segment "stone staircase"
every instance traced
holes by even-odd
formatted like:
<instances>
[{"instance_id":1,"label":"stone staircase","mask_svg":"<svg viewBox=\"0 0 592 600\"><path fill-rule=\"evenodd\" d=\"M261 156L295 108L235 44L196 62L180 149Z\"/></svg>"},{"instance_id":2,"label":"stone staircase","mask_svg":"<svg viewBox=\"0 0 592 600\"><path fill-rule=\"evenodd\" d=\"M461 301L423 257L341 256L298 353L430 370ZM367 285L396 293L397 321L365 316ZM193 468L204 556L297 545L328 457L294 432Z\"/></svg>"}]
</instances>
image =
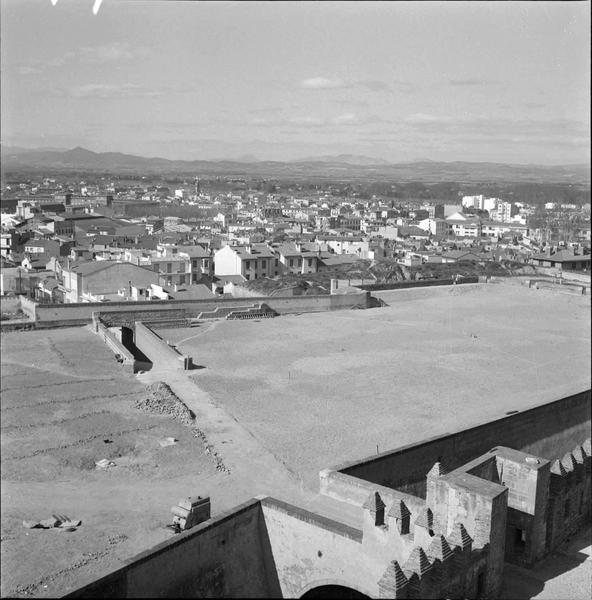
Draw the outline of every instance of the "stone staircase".
<instances>
[{"instance_id":1,"label":"stone staircase","mask_svg":"<svg viewBox=\"0 0 592 600\"><path fill-rule=\"evenodd\" d=\"M200 313L196 318L197 319L192 319L193 322L201 320L210 319L220 319L225 318L231 313L237 311L250 311L248 310L259 308L258 304L250 304L252 305L240 306L220 306L216 307L213 311L205 311Z\"/></svg>"},{"instance_id":2,"label":"stone staircase","mask_svg":"<svg viewBox=\"0 0 592 600\"><path fill-rule=\"evenodd\" d=\"M248 310L240 309L234 310L226 316L226 320L246 320L253 319L272 318L277 316L277 313L266 305L262 304L261 306L247 309Z\"/></svg>"}]
</instances>

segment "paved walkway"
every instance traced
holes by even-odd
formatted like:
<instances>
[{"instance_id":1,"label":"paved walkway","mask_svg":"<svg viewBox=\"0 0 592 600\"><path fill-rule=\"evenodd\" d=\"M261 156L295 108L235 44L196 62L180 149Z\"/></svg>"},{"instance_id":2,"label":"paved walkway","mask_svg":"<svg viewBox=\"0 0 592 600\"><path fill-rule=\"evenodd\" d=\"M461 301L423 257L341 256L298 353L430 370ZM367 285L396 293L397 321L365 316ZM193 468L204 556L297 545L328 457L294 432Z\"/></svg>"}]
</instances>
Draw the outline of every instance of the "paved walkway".
<instances>
[{"instance_id":1,"label":"paved walkway","mask_svg":"<svg viewBox=\"0 0 592 600\"><path fill-rule=\"evenodd\" d=\"M147 385L160 381L165 382L196 416L196 426L205 433L208 441L214 448L225 465L230 471L233 482L245 495L245 499L259 495L268 495L297 505L302 508L316 512L354 527L361 527L362 512L358 508L322 495L304 486L302 479L294 473L222 407L215 404L209 395L198 387L185 371L158 368L156 365L152 370L138 375L138 380Z\"/></svg>"}]
</instances>

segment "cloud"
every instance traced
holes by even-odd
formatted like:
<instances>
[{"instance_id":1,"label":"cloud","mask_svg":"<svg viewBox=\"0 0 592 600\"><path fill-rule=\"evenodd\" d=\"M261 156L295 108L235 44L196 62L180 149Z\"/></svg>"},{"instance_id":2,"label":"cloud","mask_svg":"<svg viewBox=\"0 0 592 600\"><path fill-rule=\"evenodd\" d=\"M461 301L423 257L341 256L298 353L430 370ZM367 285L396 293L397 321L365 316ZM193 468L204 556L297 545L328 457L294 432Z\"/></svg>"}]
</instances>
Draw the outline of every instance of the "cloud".
<instances>
[{"instance_id":1,"label":"cloud","mask_svg":"<svg viewBox=\"0 0 592 600\"><path fill-rule=\"evenodd\" d=\"M449 80L449 84L453 86L482 86L495 85L499 82L493 80L479 79L459 79L457 80Z\"/></svg>"},{"instance_id":2,"label":"cloud","mask_svg":"<svg viewBox=\"0 0 592 600\"><path fill-rule=\"evenodd\" d=\"M43 72L41 68L30 66L25 65L23 66L19 66L17 69L18 74L22 76L32 75L37 74L39 74Z\"/></svg>"},{"instance_id":3,"label":"cloud","mask_svg":"<svg viewBox=\"0 0 592 600\"><path fill-rule=\"evenodd\" d=\"M35 69L58 68L77 63L83 65L94 65L111 64L124 61L131 61L135 59L145 58L148 54L149 50L146 46L132 46L126 42L115 42L96 46L83 46L71 51L66 52L60 56L44 60L38 59L23 64L18 68L23 69Z\"/></svg>"},{"instance_id":4,"label":"cloud","mask_svg":"<svg viewBox=\"0 0 592 600\"><path fill-rule=\"evenodd\" d=\"M348 83L341 79L331 79L323 77L313 77L301 81L301 87L308 89L337 89L351 87L351 84Z\"/></svg>"},{"instance_id":5,"label":"cloud","mask_svg":"<svg viewBox=\"0 0 592 600\"><path fill-rule=\"evenodd\" d=\"M93 47L81 47L78 54L80 61L84 63L95 64L101 64L126 60L130 60L136 57L139 53L143 52L143 48L133 49L128 43L114 42L114 43Z\"/></svg>"},{"instance_id":6,"label":"cloud","mask_svg":"<svg viewBox=\"0 0 592 600\"><path fill-rule=\"evenodd\" d=\"M76 98L100 98L104 99L117 98L159 97L165 95L165 90L161 89L150 88L131 83L119 84L90 83L75 85L68 88L56 88L47 92L49 95L60 96L68 96Z\"/></svg>"},{"instance_id":7,"label":"cloud","mask_svg":"<svg viewBox=\"0 0 592 600\"><path fill-rule=\"evenodd\" d=\"M389 85L383 81L377 80L365 80L357 82L358 86L364 87L374 92L388 92L392 90Z\"/></svg>"},{"instance_id":8,"label":"cloud","mask_svg":"<svg viewBox=\"0 0 592 600\"><path fill-rule=\"evenodd\" d=\"M405 122L414 124L437 123L444 123L449 122L452 118L447 116L435 115L423 113L413 113L404 118Z\"/></svg>"},{"instance_id":9,"label":"cloud","mask_svg":"<svg viewBox=\"0 0 592 600\"><path fill-rule=\"evenodd\" d=\"M355 88L363 88L375 92L390 92L391 88L388 83L381 80L344 80L340 78L331 78L319 76L319 77L308 78L300 81L300 87L305 89L318 90L346 89Z\"/></svg>"},{"instance_id":10,"label":"cloud","mask_svg":"<svg viewBox=\"0 0 592 600\"><path fill-rule=\"evenodd\" d=\"M382 118L375 115L366 115L360 116L352 112L347 112L331 117L320 117L308 115L301 115L282 118L275 118L257 117L242 123L243 126L251 126L271 128L289 128L302 130L311 129L320 129L337 131L344 127L360 126L364 126L376 123L389 123Z\"/></svg>"}]
</instances>

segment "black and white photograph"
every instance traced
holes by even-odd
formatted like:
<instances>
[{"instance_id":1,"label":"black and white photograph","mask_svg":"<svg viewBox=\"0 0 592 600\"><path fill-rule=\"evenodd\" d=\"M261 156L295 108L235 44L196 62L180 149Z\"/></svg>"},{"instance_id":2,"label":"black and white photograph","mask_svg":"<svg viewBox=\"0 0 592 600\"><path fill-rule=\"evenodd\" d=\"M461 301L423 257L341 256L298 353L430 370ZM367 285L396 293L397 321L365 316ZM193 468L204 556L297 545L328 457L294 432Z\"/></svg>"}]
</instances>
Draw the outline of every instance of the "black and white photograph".
<instances>
[{"instance_id":1,"label":"black and white photograph","mask_svg":"<svg viewBox=\"0 0 592 600\"><path fill-rule=\"evenodd\" d=\"M350 0L0 0L0 598L199 598L587 600L592 589L591 395L591 0Z\"/></svg>"}]
</instances>

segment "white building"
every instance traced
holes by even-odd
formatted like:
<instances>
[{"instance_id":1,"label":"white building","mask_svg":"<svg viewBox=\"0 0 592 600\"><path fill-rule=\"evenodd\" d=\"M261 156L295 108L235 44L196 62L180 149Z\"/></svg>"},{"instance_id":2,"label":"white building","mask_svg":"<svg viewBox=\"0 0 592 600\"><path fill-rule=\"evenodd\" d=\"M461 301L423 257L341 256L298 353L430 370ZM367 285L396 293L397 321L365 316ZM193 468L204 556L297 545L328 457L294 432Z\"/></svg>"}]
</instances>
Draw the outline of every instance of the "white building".
<instances>
[{"instance_id":1,"label":"white building","mask_svg":"<svg viewBox=\"0 0 592 600\"><path fill-rule=\"evenodd\" d=\"M273 250L265 244L250 244L241 246L225 246L216 252L214 256L214 274L219 277L240 275L247 280L257 279L263 277L273 277L278 275L280 270L279 261Z\"/></svg>"}]
</instances>

